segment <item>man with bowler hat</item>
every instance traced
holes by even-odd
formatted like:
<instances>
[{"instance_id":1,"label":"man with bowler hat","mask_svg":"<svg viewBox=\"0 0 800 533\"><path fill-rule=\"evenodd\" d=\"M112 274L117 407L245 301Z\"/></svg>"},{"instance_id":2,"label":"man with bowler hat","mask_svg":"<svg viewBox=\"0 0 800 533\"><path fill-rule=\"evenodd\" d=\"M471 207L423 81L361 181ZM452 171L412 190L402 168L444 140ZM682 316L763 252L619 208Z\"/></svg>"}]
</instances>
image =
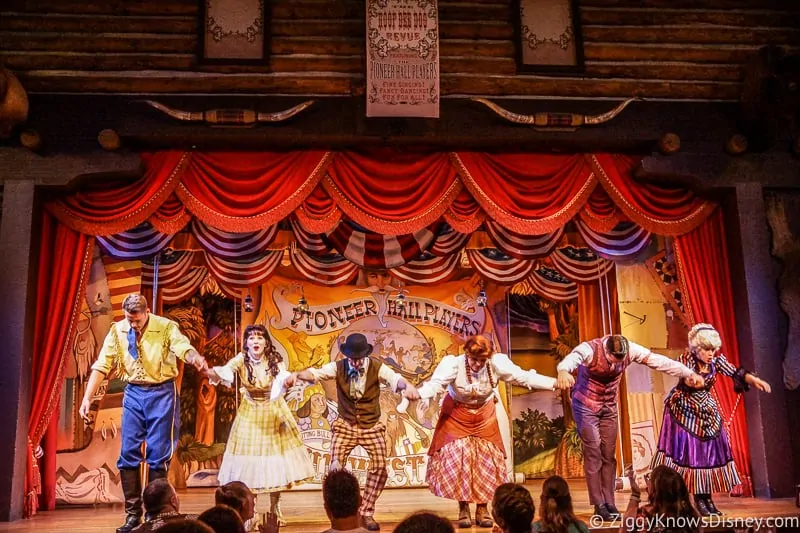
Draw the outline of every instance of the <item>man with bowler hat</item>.
<instances>
[{"instance_id":1,"label":"man with bowler hat","mask_svg":"<svg viewBox=\"0 0 800 533\"><path fill-rule=\"evenodd\" d=\"M335 378L339 416L332 426L331 462L330 471L343 468L353 449L360 445L368 452L370 463L360 512L364 527L371 531L378 531L380 527L373 517L376 502L387 482L385 426L380 420L381 413L379 399L381 382L388 384L394 392L403 391L406 398L417 401L420 397L417 389L389 367L376 358L372 357L373 347L362 333L353 333L338 347L345 357L338 361L328 363L319 368L311 368L298 373L297 378L312 382Z\"/></svg>"}]
</instances>

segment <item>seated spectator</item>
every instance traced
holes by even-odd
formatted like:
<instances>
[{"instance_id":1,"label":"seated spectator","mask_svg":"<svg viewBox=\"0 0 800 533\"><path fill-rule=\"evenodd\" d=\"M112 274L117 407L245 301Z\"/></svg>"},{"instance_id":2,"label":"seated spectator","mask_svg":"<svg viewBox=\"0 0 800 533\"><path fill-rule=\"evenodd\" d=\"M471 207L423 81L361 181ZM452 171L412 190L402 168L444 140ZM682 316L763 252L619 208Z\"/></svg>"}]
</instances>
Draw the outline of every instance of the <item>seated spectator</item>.
<instances>
[{"instance_id":1,"label":"seated spectator","mask_svg":"<svg viewBox=\"0 0 800 533\"><path fill-rule=\"evenodd\" d=\"M169 522L159 529L159 533L214 533L214 530L209 526L204 523L197 520L187 519L177 519Z\"/></svg>"},{"instance_id":2,"label":"seated spectator","mask_svg":"<svg viewBox=\"0 0 800 533\"><path fill-rule=\"evenodd\" d=\"M368 533L367 529L360 527L359 509L361 504L361 494L358 479L351 473L343 469L331 471L324 479L322 488L324 508L332 527L322 533Z\"/></svg>"},{"instance_id":3,"label":"seated spectator","mask_svg":"<svg viewBox=\"0 0 800 533\"><path fill-rule=\"evenodd\" d=\"M544 481L540 502L539 514L540 520L533 523L533 533L590 533L587 525L578 519L574 513L571 496L567 482L559 476L552 476Z\"/></svg>"},{"instance_id":4,"label":"seated spectator","mask_svg":"<svg viewBox=\"0 0 800 533\"><path fill-rule=\"evenodd\" d=\"M195 519L197 515L187 515L179 512L179 500L176 491L166 478L158 478L149 483L145 489L142 496L144 507L148 520L133 529L131 533L146 533L160 530L168 523L176 520Z\"/></svg>"},{"instance_id":5,"label":"seated spectator","mask_svg":"<svg viewBox=\"0 0 800 533\"><path fill-rule=\"evenodd\" d=\"M393 531L395 533L456 533L451 521L446 518L432 512L425 511L422 511L411 514L399 523Z\"/></svg>"},{"instance_id":6,"label":"seated spectator","mask_svg":"<svg viewBox=\"0 0 800 533\"><path fill-rule=\"evenodd\" d=\"M226 505L236 510L242 520L245 524L253 518L255 514L255 496L245 483L238 481L233 481L218 487L215 492L215 505Z\"/></svg>"},{"instance_id":7,"label":"seated spectator","mask_svg":"<svg viewBox=\"0 0 800 533\"><path fill-rule=\"evenodd\" d=\"M234 509L226 505L216 505L200 514L198 520L205 523L213 529L215 533L246 533L244 524L239 515Z\"/></svg>"},{"instance_id":8,"label":"seated spectator","mask_svg":"<svg viewBox=\"0 0 800 533\"><path fill-rule=\"evenodd\" d=\"M631 497L623 518L619 533L629 533L635 531L649 531L655 533L698 533L700 529L700 515L692 505L688 489L682 475L667 466L661 465L654 468L647 479L648 484L649 504L640 507L640 489L636 481L636 476L632 466L628 470L628 477L631 482Z\"/></svg>"},{"instance_id":9,"label":"seated spectator","mask_svg":"<svg viewBox=\"0 0 800 533\"><path fill-rule=\"evenodd\" d=\"M495 523L503 533L530 533L535 512L535 507L529 491L522 485L511 483L506 483L499 486L495 492L492 504L492 513Z\"/></svg>"}]
</instances>

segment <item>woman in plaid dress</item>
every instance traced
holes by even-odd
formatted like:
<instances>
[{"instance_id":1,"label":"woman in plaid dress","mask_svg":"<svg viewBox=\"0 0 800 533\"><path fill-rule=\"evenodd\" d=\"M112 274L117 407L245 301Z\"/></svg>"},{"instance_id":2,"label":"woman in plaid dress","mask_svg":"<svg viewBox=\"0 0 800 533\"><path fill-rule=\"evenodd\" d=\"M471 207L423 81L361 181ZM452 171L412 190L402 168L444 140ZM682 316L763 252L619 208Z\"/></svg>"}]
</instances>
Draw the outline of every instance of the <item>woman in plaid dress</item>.
<instances>
[{"instance_id":1,"label":"woman in plaid dress","mask_svg":"<svg viewBox=\"0 0 800 533\"><path fill-rule=\"evenodd\" d=\"M459 502L459 528L472 528L469 502L477 502L475 524L481 527L491 527L493 523L487 507L497 487L507 482L506 452L497 418L497 409L503 409L497 389L500 380L531 389L555 390L556 379L539 375L533 370L523 370L512 362L506 354L494 353L491 342L481 334L466 339L463 355L448 355L441 360L429 381L418 389L423 400L430 400L446 388L447 392L443 401L440 415L428 453L429 457L426 479L432 494Z\"/></svg>"},{"instance_id":2,"label":"woman in plaid dress","mask_svg":"<svg viewBox=\"0 0 800 533\"><path fill-rule=\"evenodd\" d=\"M235 375L240 378L242 396L239 408L230 432L229 438L218 475L219 482L223 484L233 481L240 481L246 484L254 493L270 493L270 512L277 515L283 523L279 503L281 491L313 478L314 469L300 435L298 426L283 396L287 387L293 384L295 376L281 368L282 357L275 349L265 327L260 324L246 326L243 337L244 353L239 353L224 366L210 369L207 376L212 384L222 383L227 386L232 386Z\"/></svg>"},{"instance_id":3,"label":"woman in plaid dress","mask_svg":"<svg viewBox=\"0 0 800 533\"><path fill-rule=\"evenodd\" d=\"M719 333L709 324L694 325L688 334L689 353L681 356L680 361L701 375L705 382L704 387L698 389L690 387L681 380L667 396L657 452L653 458L651 468L664 465L676 471L682 475L690 492L694 494L697 509L703 516L721 514L712 500L713 492L730 492L740 481L718 405L711 391L719 373L732 378L737 392L748 390L751 385L765 392L771 392L769 384L743 369L734 367L720 351L722 343Z\"/></svg>"}]
</instances>

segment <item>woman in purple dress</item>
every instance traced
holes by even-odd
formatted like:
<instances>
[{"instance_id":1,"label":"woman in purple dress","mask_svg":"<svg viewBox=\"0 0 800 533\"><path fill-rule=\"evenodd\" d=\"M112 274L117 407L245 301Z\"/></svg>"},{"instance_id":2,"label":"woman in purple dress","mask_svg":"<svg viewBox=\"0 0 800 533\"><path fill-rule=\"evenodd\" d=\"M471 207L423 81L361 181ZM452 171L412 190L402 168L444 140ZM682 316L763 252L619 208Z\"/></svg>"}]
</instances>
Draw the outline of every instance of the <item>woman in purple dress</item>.
<instances>
[{"instance_id":1,"label":"woman in purple dress","mask_svg":"<svg viewBox=\"0 0 800 533\"><path fill-rule=\"evenodd\" d=\"M681 380L666 397L663 421L657 452L650 467L662 465L668 466L682 475L700 513L705 516L720 514L712 499L712 493L729 491L741 482L733 458L727 434L723 425L720 410L711 391L719 373L732 378L736 392L748 391L750 386L769 393L771 389L768 383L743 369L734 367L719 350L722 344L719 333L710 325L701 323L694 326L688 334L689 353L681 356L680 361L694 370L704 378L706 384L701 388L691 388Z\"/></svg>"}]
</instances>

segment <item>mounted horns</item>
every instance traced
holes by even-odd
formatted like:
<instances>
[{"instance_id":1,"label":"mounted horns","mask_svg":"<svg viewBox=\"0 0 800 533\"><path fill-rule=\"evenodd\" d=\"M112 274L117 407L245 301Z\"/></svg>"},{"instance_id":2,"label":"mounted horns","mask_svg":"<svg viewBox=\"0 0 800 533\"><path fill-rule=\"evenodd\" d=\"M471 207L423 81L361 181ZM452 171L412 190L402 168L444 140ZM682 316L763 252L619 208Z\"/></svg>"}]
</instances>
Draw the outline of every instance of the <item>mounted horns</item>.
<instances>
[{"instance_id":1,"label":"mounted horns","mask_svg":"<svg viewBox=\"0 0 800 533\"><path fill-rule=\"evenodd\" d=\"M194 112L175 109L152 100L143 100L150 106L178 120L189 122L205 122L210 125L241 126L253 126L258 123L274 123L286 120L300 113L314 104L316 100L309 100L283 111L272 113L265 113L249 109L216 109Z\"/></svg>"},{"instance_id":2,"label":"mounted horns","mask_svg":"<svg viewBox=\"0 0 800 533\"><path fill-rule=\"evenodd\" d=\"M617 116L631 103L642 98L634 97L627 99L610 111L596 115L586 115L571 113L554 113L546 112L529 115L514 113L484 98L473 98L471 100L484 104L499 116L513 123L529 125L537 129L559 129L573 131L581 126L602 124L611 120Z\"/></svg>"}]
</instances>

